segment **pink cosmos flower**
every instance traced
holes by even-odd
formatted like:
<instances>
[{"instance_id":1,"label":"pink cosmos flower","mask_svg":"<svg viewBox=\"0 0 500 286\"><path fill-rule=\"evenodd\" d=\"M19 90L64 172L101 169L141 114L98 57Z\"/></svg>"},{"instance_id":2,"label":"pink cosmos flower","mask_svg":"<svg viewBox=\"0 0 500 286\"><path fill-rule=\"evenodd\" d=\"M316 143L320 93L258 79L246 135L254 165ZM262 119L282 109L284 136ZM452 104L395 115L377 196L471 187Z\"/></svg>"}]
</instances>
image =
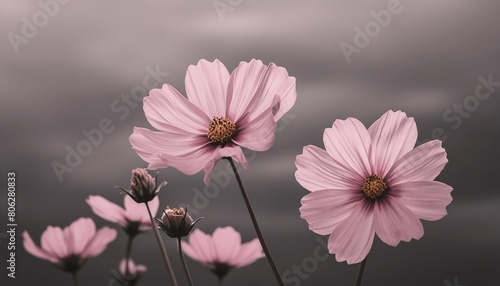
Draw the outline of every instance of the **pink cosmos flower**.
<instances>
[{"instance_id":1,"label":"pink cosmos flower","mask_svg":"<svg viewBox=\"0 0 500 286\"><path fill-rule=\"evenodd\" d=\"M193 259L198 261L207 267L221 279L231 270L235 268L239 268L248 265L265 256L263 252L262 247L258 239L256 238L249 242L241 244L241 235L231 227L225 227L223 228L217 228L212 235L206 234L198 229L194 230L189 237L189 242L182 241L183 252Z\"/></svg>"},{"instance_id":2,"label":"pink cosmos flower","mask_svg":"<svg viewBox=\"0 0 500 286\"><path fill-rule=\"evenodd\" d=\"M47 260L53 263L63 270L74 273L81 268L88 258L97 256L103 252L108 244L115 239L117 234L116 230L106 227L101 228L96 233L96 227L92 219L88 218L80 218L74 222L69 226L64 228L48 226L41 236L41 248L35 244L27 231L23 231L23 244L27 252L36 257Z\"/></svg>"},{"instance_id":3,"label":"pink cosmos flower","mask_svg":"<svg viewBox=\"0 0 500 286\"><path fill-rule=\"evenodd\" d=\"M133 276L134 277L139 276L143 274L147 271L147 267L143 265L136 265L134 261L130 258L128 262L128 267L129 275ZM126 275L126 259L124 258L120 261L119 270L122 275Z\"/></svg>"},{"instance_id":4,"label":"pink cosmos flower","mask_svg":"<svg viewBox=\"0 0 500 286\"><path fill-rule=\"evenodd\" d=\"M272 63L266 66L259 60L254 59L249 62L241 62L231 75L223 64L218 60L211 62L200 60L197 65L188 67L185 82L187 98L183 96L173 87L167 84L163 85L162 89L153 89L144 100L145 115L152 126L160 131L156 131L135 127L130 139L133 148L143 160L149 163L148 169L156 169L172 166L186 174L195 174L204 169L205 174L204 181L207 185L212 170L219 159L226 157L231 157L247 169L248 163L240 147L244 147L256 151L264 151L270 148L274 142L275 123L292 107L296 99L295 78L289 77L287 70Z\"/></svg>"},{"instance_id":5,"label":"pink cosmos flower","mask_svg":"<svg viewBox=\"0 0 500 286\"><path fill-rule=\"evenodd\" d=\"M100 196L90 196L86 201L90 206L95 214L106 220L120 225L128 235L134 236L139 233L151 229L151 222L147 210L142 203L136 203L130 196L124 195L124 203L125 209L115 204ZM155 198L150 201L149 205L153 216L157 213L159 206L159 199L156 195Z\"/></svg>"},{"instance_id":6,"label":"pink cosmos flower","mask_svg":"<svg viewBox=\"0 0 500 286\"><path fill-rule=\"evenodd\" d=\"M420 219L435 221L446 215L446 207L452 200L450 186L434 180L447 163L446 153L439 140L434 140L414 148L417 137L417 129L413 118L408 118L404 112L388 111L367 129L358 119L336 120L331 128L325 129L323 140L326 151L315 146L306 146L296 160L296 179L305 188L312 192L302 198L301 217L307 221L311 230L321 235L330 235L328 244L329 252L336 255L337 262L346 260L349 264L363 261L371 248L375 234L388 245L395 246L401 241L408 241L422 237L424 232Z\"/></svg>"}]
</instances>

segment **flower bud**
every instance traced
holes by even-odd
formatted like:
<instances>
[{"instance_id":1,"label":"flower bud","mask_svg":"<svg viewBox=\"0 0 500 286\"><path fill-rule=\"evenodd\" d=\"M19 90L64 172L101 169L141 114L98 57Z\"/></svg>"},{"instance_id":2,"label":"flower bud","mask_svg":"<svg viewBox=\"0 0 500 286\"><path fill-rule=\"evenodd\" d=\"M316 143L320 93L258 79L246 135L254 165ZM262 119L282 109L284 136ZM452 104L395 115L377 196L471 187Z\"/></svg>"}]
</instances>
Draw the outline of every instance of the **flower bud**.
<instances>
[{"instance_id":1,"label":"flower bud","mask_svg":"<svg viewBox=\"0 0 500 286\"><path fill-rule=\"evenodd\" d=\"M183 207L170 209L168 206L167 208L163 210L163 214L161 219L156 219L159 223L159 228L165 232L169 236L173 238L180 238L189 235L194 226L201 218L199 218L194 221L185 209Z\"/></svg>"},{"instance_id":2,"label":"flower bud","mask_svg":"<svg viewBox=\"0 0 500 286\"><path fill-rule=\"evenodd\" d=\"M153 178L145 169L137 168L132 171L131 184L131 189L129 190L119 187L131 197L135 202L140 203L145 203L150 201L154 199L160 190L167 182L163 182L155 189L157 181L157 178L153 179Z\"/></svg>"}]
</instances>

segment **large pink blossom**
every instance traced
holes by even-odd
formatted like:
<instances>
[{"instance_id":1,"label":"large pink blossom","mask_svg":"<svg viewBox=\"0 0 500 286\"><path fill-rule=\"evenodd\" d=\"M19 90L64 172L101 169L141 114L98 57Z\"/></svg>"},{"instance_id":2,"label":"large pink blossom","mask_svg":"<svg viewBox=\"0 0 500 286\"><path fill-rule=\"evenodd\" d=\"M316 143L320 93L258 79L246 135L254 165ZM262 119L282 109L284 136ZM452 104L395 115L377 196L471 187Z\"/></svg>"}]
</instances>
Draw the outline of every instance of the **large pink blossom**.
<instances>
[{"instance_id":1,"label":"large pink blossom","mask_svg":"<svg viewBox=\"0 0 500 286\"><path fill-rule=\"evenodd\" d=\"M218 60L211 62L200 60L197 65L192 65L188 68L185 80L187 99L170 85L166 84L160 89L153 89L144 100L144 111L149 122L157 131L135 127L130 139L133 148L143 160L149 163L148 169L156 169L172 166L186 174L195 174L204 169L205 174L204 182L208 183L211 172L218 160L224 157L231 157L246 168L248 164L240 146L256 151L265 151L273 145L276 122L292 107L296 99L295 78L288 76L287 70L272 63L266 66L259 60L254 59L249 62L243 62L230 74L224 65Z\"/></svg>"},{"instance_id":2,"label":"large pink blossom","mask_svg":"<svg viewBox=\"0 0 500 286\"><path fill-rule=\"evenodd\" d=\"M96 231L96 227L92 219L88 218L80 218L67 227L63 229L59 227L48 226L41 236L41 248L36 245L27 231L23 231L23 243L26 251L36 257L52 262L65 271L72 272L78 271L88 258L97 256L103 252L108 244L116 238L117 231L108 227L104 227Z\"/></svg>"},{"instance_id":3,"label":"large pink blossom","mask_svg":"<svg viewBox=\"0 0 500 286\"><path fill-rule=\"evenodd\" d=\"M354 118L343 120L336 120L331 128L325 129L323 139L326 151L311 145L304 147L303 153L296 158L296 179L305 188L312 192L302 198L301 217L307 221L311 230L321 235L330 235L328 243L329 252L336 255L337 262L346 260L349 264L363 261L371 248L375 233L384 242L392 246L398 245L400 241L408 241L422 237L424 232L420 219L435 221L446 215L446 207L452 200L450 186L434 180L447 163L446 153L439 140L434 140L414 148L417 137L417 129L413 118L408 118L404 112L388 111L367 129L361 122Z\"/></svg>"},{"instance_id":4,"label":"large pink blossom","mask_svg":"<svg viewBox=\"0 0 500 286\"><path fill-rule=\"evenodd\" d=\"M100 196L91 196L86 201L90 206L95 214L106 220L120 225L128 234L132 236L145 231L151 229L151 221L147 209L144 204L135 202L130 196L126 195L124 197L124 208L123 208L112 202ZM150 208L153 216L157 213L159 206L159 199L156 195L149 203Z\"/></svg>"},{"instance_id":5,"label":"large pink blossom","mask_svg":"<svg viewBox=\"0 0 500 286\"><path fill-rule=\"evenodd\" d=\"M230 226L222 228L217 228L212 235L206 234L202 231L198 229L194 230L189 237L189 242L182 241L182 247L184 252L193 259L198 261L207 267L221 279L232 269L246 266L265 256L258 238L246 243L241 244L241 235Z\"/></svg>"}]
</instances>

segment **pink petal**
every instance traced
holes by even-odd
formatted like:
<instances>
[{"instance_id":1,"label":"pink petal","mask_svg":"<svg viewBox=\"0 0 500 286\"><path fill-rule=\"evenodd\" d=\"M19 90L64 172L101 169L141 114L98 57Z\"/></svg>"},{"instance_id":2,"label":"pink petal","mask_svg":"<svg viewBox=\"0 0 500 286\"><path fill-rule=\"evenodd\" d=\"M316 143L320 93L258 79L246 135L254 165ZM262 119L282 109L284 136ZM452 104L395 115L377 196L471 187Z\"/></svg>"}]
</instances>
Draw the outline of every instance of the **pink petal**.
<instances>
[{"instance_id":1,"label":"pink petal","mask_svg":"<svg viewBox=\"0 0 500 286\"><path fill-rule=\"evenodd\" d=\"M296 179L303 187L312 192L325 189L355 189L360 190L364 181L356 177L354 178L349 174L353 171L348 171L342 166L332 159L328 153L324 150L312 145L308 145L303 148L303 154L296 156L296 164L297 170L295 174Z\"/></svg>"},{"instance_id":2,"label":"pink petal","mask_svg":"<svg viewBox=\"0 0 500 286\"><path fill-rule=\"evenodd\" d=\"M292 108L295 103L297 97L296 88L296 81L295 77L288 77L278 90L276 94L280 97L279 105L279 109L274 113L274 119L276 122L286 113Z\"/></svg>"},{"instance_id":3,"label":"pink petal","mask_svg":"<svg viewBox=\"0 0 500 286\"><path fill-rule=\"evenodd\" d=\"M198 149L187 155L181 156L177 156L163 153L157 156L163 161L164 166L171 166L188 175L192 175L197 173L205 168L208 164L212 163L217 153L217 147L214 147L214 145L207 145L203 147Z\"/></svg>"},{"instance_id":4,"label":"pink petal","mask_svg":"<svg viewBox=\"0 0 500 286\"><path fill-rule=\"evenodd\" d=\"M108 227L103 227L97 231L91 241L87 245L85 250L82 254L82 258L88 258L96 256L102 253L105 249L108 244L115 239L117 235L117 231Z\"/></svg>"},{"instance_id":5,"label":"pink petal","mask_svg":"<svg viewBox=\"0 0 500 286\"><path fill-rule=\"evenodd\" d=\"M124 217L125 213L124 209L115 204L100 196L93 196L91 195L86 201L92 209L93 212L98 216L108 221L119 224L124 224L125 222Z\"/></svg>"},{"instance_id":6,"label":"pink petal","mask_svg":"<svg viewBox=\"0 0 500 286\"><path fill-rule=\"evenodd\" d=\"M323 139L326 150L335 161L345 168L345 169L353 179L363 180L367 177L372 174L370 163L368 157L371 140L367 130L361 122L354 118L349 118L345 120L336 120L333 124L332 128L325 129Z\"/></svg>"},{"instance_id":7,"label":"pink petal","mask_svg":"<svg viewBox=\"0 0 500 286\"><path fill-rule=\"evenodd\" d=\"M64 229L64 232L69 251L72 254L80 255L84 252L86 247L93 238L95 234L96 230L95 224L92 219L88 218L80 218L75 221L69 226Z\"/></svg>"},{"instance_id":8,"label":"pink petal","mask_svg":"<svg viewBox=\"0 0 500 286\"><path fill-rule=\"evenodd\" d=\"M233 102L236 96L242 95L248 97L249 101L244 102L245 109L252 114L252 118L257 116L266 111L269 107L274 107L274 120L277 121L288 111L289 111L295 102L296 98L296 93L295 78L289 77L287 71L283 67L279 67L272 63L265 67L262 62L254 59L247 64L245 63L239 65L231 77L235 82L230 82L229 93L231 95L231 88L235 88L239 84L243 83L238 80L245 76L249 76L248 82L244 82L243 84L253 84L256 89L246 89L251 92L245 93L233 93ZM262 72L253 73L254 70ZM275 100L277 96L279 100Z\"/></svg>"},{"instance_id":9,"label":"pink petal","mask_svg":"<svg viewBox=\"0 0 500 286\"><path fill-rule=\"evenodd\" d=\"M230 145L226 145L224 148L218 147L216 152L217 152L218 157L231 157L237 162L242 165L245 169L248 168L249 165L244 154L243 153L242 149L238 146Z\"/></svg>"},{"instance_id":10,"label":"pink petal","mask_svg":"<svg viewBox=\"0 0 500 286\"><path fill-rule=\"evenodd\" d=\"M39 258L46 260L47 260L53 263L57 263L59 262L59 258L47 252L43 249L36 246L31 237L27 231L24 231L22 235L23 235L23 245L26 251L32 255Z\"/></svg>"},{"instance_id":11,"label":"pink petal","mask_svg":"<svg viewBox=\"0 0 500 286\"><path fill-rule=\"evenodd\" d=\"M124 198L124 204L126 211L126 218L130 221L139 222L142 224L146 224L150 227L151 225L149 215L146 206L142 203L136 203L130 196L126 195ZM159 207L159 199L157 195L155 198L148 203L153 217L155 217Z\"/></svg>"},{"instance_id":12,"label":"pink petal","mask_svg":"<svg viewBox=\"0 0 500 286\"><path fill-rule=\"evenodd\" d=\"M275 130L276 124L272 116L271 107L266 112L262 112L259 116L252 120L246 116L236 123L238 127L238 134L232 139L236 144L254 151L265 151L273 146L275 139Z\"/></svg>"},{"instance_id":13,"label":"pink petal","mask_svg":"<svg viewBox=\"0 0 500 286\"><path fill-rule=\"evenodd\" d=\"M218 146L215 152L215 155L209 163L205 166L204 170L205 174L204 178L204 182L207 186L209 183L211 174L216 163L222 158L227 157L231 157L235 161L242 165L244 169L248 168L248 163L244 154L242 150L239 146L229 144L224 147Z\"/></svg>"},{"instance_id":14,"label":"pink petal","mask_svg":"<svg viewBox=\"0 0 500 286\"><path fill-rule=\"evenodd\" d=\"M202 263L207 263L207 260L203 258L202 259L196 251L195 251L193 246L187 242L185 241L181 241L182 247L183 252L192 259L195 260L196 260Z\"/></svg>"},{"instance_id":15,"label":"pink petal","mask_svg":"<svg viewBox=\"0 0 500 286\"><path fill-rule=\"evenodd\" d=\"M335 228L330 236L328 243L329 252L336 255L336 260L339 262L346 260L348 264L358 263L364 260L368 254L372 246L374 237L373 220L373 207L372 207L364 201L357 204L353 209L350 216L347 218Z\"/></svg>"},{"instance_id":16,"label":"pink petal","mask_svg":"<svg viewBox=\"0 0 500 286\"><path fill-rule=\"evenodd\" d=\"M395 199L389 196L388 196L382 200L377 200L375 204L374 213L374 228L376 233L380 238L383 241L387 244L393 246L397 246L401 240L407 242L413 239L420 239L424 233L423 227L420 221L414 213Z\"/></svg>"},{"instance_id":17,"label":"pink petal","mask_svg":"<svg viewBox=\"0 0 500 286\"><path fill-rule=\"evenodd\" d=\"M60 259L66 257L70 254L68 248L64 233L60 227L56 227L48 226L46 230L43 233L41 237L41 248L45 250L50 256L59 258Z\"/></svg>"},{"instance_id":18,"label":"pink petal","mask_svg":"<svg viewBox=\"0 0 500 286\"><path fill-rule=\"evenodd\" d=\"M164 84L162 89L152 89L147 97L144 98L144 110L147 118L151 125L160 130L175 133L181 133L181 130L194 134L205 134L208 130L211 120L202 110L183 96L174 88L168 84ZM174 128L178 132L173 132Z\"/></svg>"},{"instance_id":19,"label":"pink petal","mask_svg":"<svg viewBox=\"0 0 500 286\"><path fill-rule=\"evenodd\" d=\"M232 227L226 227L222 228L217 228L214 232L212 236L213 241L215 246L216 256L218 257L217 261L225 263L232 264L233 259L238 256L241 244L241 237L240 233L236 232Z\"/></svg>"},{"instance_id":20,"label":"pink petal","mask_svg":"<svg viewBox=\"0 0 500 286\"><path fill-rule=\"evenodd\" d=\"M225 66L217 59L213 62L209 62L203 59L198 62L196 66L192 65L188 68L185 81L186 92L189 100L201 109L205 111L209 118L225 116L226 114L226 100L227 88L230 77L229 73Z\"/></svg>"},{"instance_id":21,"label":"pink petal","mask_svg":"<svg viewBox=\"0 0 500 286\"><path fill-rule=\"evenodd\" d=\"M239 66L232 72L228 87L227 99L228 103L227 115L234 120L233 122L238 121L241 116L248 112L248 107L259 88L261 83L264 79L267 69L260 60L253 59L249 63L245 62L240 62Z\"/></svg>"},{"instance_id":22,"label":"pink petal","mask_svg":"<svg viewBox=\"0 0 500 286\"><path fill-rule=\"evenodd\" d=\"M318 190L308 194L301 199L302 206L300 208L301 217L307 221L309 225L309 229L321 235L331 234L334 228L340 223L350 216L355 206L365 198L363 196L359 190Z\"/></svg>"},{"instance_id":23,"label":"pink petal","mask_svg":"<svg viewBox=\"0 0 500 286\"><path fill-rule=\"evenodd\" d=\"M446 152L441 146L441 141L437 140L433 140L417 147L406 154L397 161L389 172L386 178L386 182L390 185L396 185L404 182L419 181L432 181L438 176L448 161L446 157Z\"/></svg>"},{"instance_id":24,"label":"pink petal","mask_svg":"<svg viewBox=\"0 0 500 286\"><path fill-rule=\"evenodd\" d=\"M187 255L194 259L206 264L214 261L217 257L215 251L215 247L211 236L206 234L199 229L195 229L189 236L189 247L184 249Z\"/></svg>"},{"instance_id":25,"label":"pink petal","mask_svg":"<svg viewBox=\"0 0 500 286\"><path fill-rule=\"evenodd\" d=\"M451 192L453 188L443 183L435 181L417 181L415 182L407 182L391 186L391 192L394 194L398 201L410 210L420 219L431 221L439 220L447 214L446 207L452 202Z\"/></svg>"},{"instance_id":26,"label":"pink petal","mask_svg":"<svg viewBox=\"0 0 500 286\"><path fill-rule=\"evenodd\" d=\"M157 159L159 154L167 154L171 156L185 156L191 154L208 145L209 141L206 135L179 134L175 134L167 132L158 132L136 127L129 139L134 149L143 160L150 163Z\"/></svg>"},{"instance_id":27,"label":"pink petal","mask_svg":"<svg viewBox=\"0 0 500 286\"><path fill-rule=\"evenodd\" d=\"M134 261L131 259L129 259L128 262L128 267L129 273L133 276L134 276L139 273L143 273L147 271L147 268L143 265L136 265ZM127 263L125 258L123 259L122 259L120 263L119 268L120 273L125 274L126 270L126 265Z\"/></svg>"},{"instance_id":28,"label":"pink petal","mask_svg":"<svg viewBox=\"0 0 500 286\"><path fill-rule=\"evenodd\" d=\"M370 160L373 164L373 172L381 178L384 178L389 170L397 160L414 148L418 133L414 118L408 118L405 113L400 111L394 112L392 110L388 111L372 124L368 130L371 140Z\"/></svg>"},{"instance_id":29,"label":"pink petal","mask_svg":"<svg viewBox=\"0 0 500 286\"><path fill-rule=\"evenodd\" d=\"M239 268L251 264L260 258L265 257L262 247L258 238L256 238L251 241L246 243L243 243L240 248L238 255L232 259L231 265Z\"/></svg>"}]
</instances>

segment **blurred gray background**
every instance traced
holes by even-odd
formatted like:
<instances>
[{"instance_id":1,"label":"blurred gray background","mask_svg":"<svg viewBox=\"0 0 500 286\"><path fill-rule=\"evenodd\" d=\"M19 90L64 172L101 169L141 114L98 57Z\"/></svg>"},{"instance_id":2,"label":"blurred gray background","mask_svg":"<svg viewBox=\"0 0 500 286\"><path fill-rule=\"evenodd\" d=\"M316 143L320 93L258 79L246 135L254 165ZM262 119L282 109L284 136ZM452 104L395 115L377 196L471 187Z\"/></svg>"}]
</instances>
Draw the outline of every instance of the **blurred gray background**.
<instances>
[{"instance_id":1,"label":"blurred gray background","mask_svg":"<svg viewBox=\"0 0 500 286\"><path fill-rule=\"evenodd\" d=\"M363 285L500 285L500 215L498 185L500 112L500 47L500 1L435 1L252 1L248 0L184 1L138 1L54 0L28 1L0 0L0 147L1 161L0 285L71 285L71 277L46 262L31 256L22 247L21 231L28 230L37 244L47 225L66 226L79 217L92 217L98 226L113 225L94 215L84 200L90 195L100 195L121 205L123 197L114 185L128 186L132 168L147 166L131 148L128 139L134 126L151 127L145 118L140 99L144 78L158 68L156 86L168 82L185 95L184 78L187 67L202 58L212 61L218 57L231 72L240 62L256 58L285 67L297 80L297 102L284 121L280 121L275 145L268 152L251 154L250 169L240 172L280 272L287 275L287 285L353 285L358 266L335 262L334 255L323 261L314 258L314 253L325 254L320 242L327 240L308 230L307 223L299 217L300 199L309 192L296 183L294 159L307 144L323 147L322 133L336 119L356 117L368 126L388 109L403 110L417 121L420 142L435 137L443 140L450 161L438 179L454 187L453 198L446 217L436 222L424 222L425 234L422 239L393 248L376 239L368 260ZM242 233L243 241L256 238L233 176L228 186L219 190L211 189L197 216L206 217L197 226L210 234L216 227L230 225ZM171 168L160 171L159 178L170 183L160 192L161 206L196 205L195 194L205 192L201 174L187 176ZM101 256L88 261L80 273L81 285L108 285L110 270L117 267L125 249L126 235L119 229L119 236ZM136 262L147 265L148 271L139 285L169 285L153 236L150 232L136 238L132 254ZM17 228L16 279L8 278L6 269L7 245L5 230L7 219L7 171L17 171ZM86 139L82 132L98 128L101 120L108 118L114 129L59 181L52 167L53 162L65 163L68 146L74 149ZM227 277L225 285L276 285L266 260L262 259L252 265L232 272ZM216 277L188 257L195 285L216 285ZM173 241L164 237L180 283L186 285ZM215 172L225 172L228 163L224 160L217 165ZM300 265L302 274L292 272ZM490 94L489 99L475 93ZM129 96L133 91L139 100Z\"/></svg>"}]
</instances>

